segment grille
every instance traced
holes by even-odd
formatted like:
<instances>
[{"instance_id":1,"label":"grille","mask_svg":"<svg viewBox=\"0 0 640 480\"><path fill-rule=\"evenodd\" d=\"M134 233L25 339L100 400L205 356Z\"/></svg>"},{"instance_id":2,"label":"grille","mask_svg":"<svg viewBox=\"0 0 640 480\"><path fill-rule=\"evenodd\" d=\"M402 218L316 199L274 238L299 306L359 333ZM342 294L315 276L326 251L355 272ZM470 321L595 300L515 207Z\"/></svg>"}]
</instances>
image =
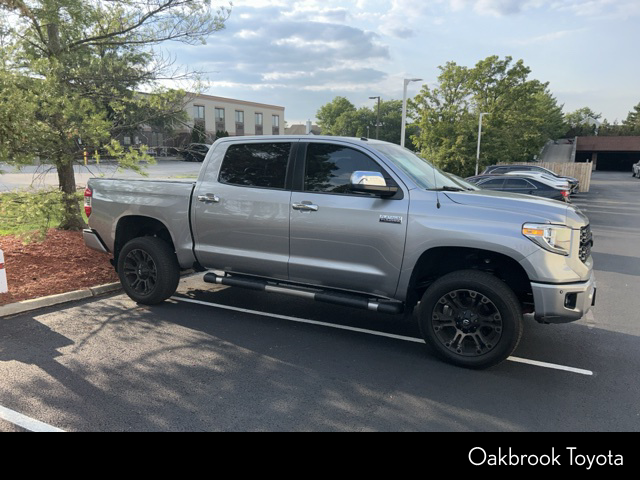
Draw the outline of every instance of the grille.
<instances>
[{"instance_id":1,"label":"grille","mask_svg":"<svg viewBox=\"0 0 640 480\"><path fill-rule=\"evenodd\" d=\"M580 229L580 240L579 257L584 264L585 264L591 253L591 249L593 244L593 236L591 230L590 225L586 225Z\"/></svg>"}]
</instances>

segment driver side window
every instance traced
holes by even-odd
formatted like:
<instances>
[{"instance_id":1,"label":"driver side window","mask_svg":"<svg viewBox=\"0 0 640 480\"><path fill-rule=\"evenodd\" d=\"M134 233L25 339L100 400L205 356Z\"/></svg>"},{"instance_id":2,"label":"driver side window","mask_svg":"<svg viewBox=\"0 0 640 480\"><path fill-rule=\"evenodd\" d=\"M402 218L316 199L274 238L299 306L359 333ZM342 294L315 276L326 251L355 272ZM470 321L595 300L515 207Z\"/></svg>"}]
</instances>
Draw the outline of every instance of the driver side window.
<instances>
[{"instance_id":1,"label":"driver side window","mask_svg":"<svg viewBox=\"0 0 640 480\"><path fill-rule=\"evenodd\" d=\"M351 148L332 144L312 143L307 146L305 164L304 191L322 193L345 194L352 194L350 187L350 179L353 172L358 171L378 172L387 177L383 169L372 159L363 153Z\"/></svg>"}]
</instances>

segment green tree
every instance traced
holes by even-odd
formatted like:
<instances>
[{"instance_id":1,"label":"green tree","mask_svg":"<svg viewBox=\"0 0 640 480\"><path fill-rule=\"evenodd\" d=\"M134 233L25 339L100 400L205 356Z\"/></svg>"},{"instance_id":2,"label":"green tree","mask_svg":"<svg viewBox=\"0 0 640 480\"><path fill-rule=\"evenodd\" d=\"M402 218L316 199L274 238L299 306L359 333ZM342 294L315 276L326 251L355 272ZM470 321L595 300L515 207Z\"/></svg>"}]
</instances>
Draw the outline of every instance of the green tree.
<instances>
[{"instance_id":1,"label":"green tree","mask_svg":"<svg viewBox=\"0 0 640 480\"><path fill-rule=\"evenodd\" d=\"M207 138L205 128L202 123L196 123L191 131L191 143L206 143Z\"/></svg>"},{"instance_id":2,"label":"green tree","mask_svg":"<svg viewBox=\"0 0 640 480\"><path fill-rule=\"evenodd\" d=\"M216 140L220 138L229 137L229 133L225 130L218 130L216 131L215 140Z\"/></svg>"},{"instance_id":3,"label":"green tree","mask_svg":"<svg viewBox=\"0 0 640 480\"><path fill-rule=\"evenodd\" d=\"M320 125L323 129L322 133L330 135L356 137L363 137L376 138L376 123L378 119L378 108L377 103L371 107L362 107L357 110L350 101L343 97L336 97L333 101L321 107L318 111L316 116ZM378 133L379 139L393 143L400 144L402 112L402 100L397 100L380 101L379 126ZM408 139L414 130L409 124L406 134Z\"/></svg>"},{"instance_id":4,"label":"green tree","mask_svg":"<svg viewBox=\"0 0 640 480\"><path fill-rule=\"evenodd\" d=\"M418 95L409 102L409 111L418 130L411 138L421 154L446 170L463 176L472 174L475 169L478 134L479 113L489 113L483 118L480 166L501 162L518 162L531 160L540 150L548 138L557 138L563 131L563 121L561 108L548 89L548 84L529 78L530 70L521 60L514 63L511 57L490 56L470 68L450 62L440 68L437 85L431 87L425 84Z\"/></svg>"},{"instance_id":5,"label":"green tree","mask_svg":"<svg viewBox=\"0 0 640 480\"><path fill-rule=\"evenodd\" d=\"M566 131L563 137L572 138L576 136L594 136L598 130L596 122L602 117L602 114L594 112L590 107L583 107L572 112L565 114L564 118Z\"/></svg>"},{"instance_id":6,"label":"green tree","mask_svg":"<svg viewBox=\"0 0 640 480\"><path fill-rule=\"evenodd\" d=\"M339 96L333 99L330 103L326 104L319 109L316 115L318 123L322 130L322 134L327 135L344 135L344 122L338 123L338 120L343 114L351 112L356 112L355 106L348 100L344 97Z\"/></svg>"},{"instance_id":7,"label":"green tree","mask_svg":"<svg viewBox=\"0 0 640 480\"><path fill-rule=\"evenodd\" d=\"M633 107L633 110L628 113L627 117L622 124L625 131L624 135L640 135L640 103Z\"/></svg>"},{"instance_id":8,"label":"green tree","mask_svg":"<svg viewBox=\"0 0 640 480\"><path fill-rule=\"evenodd\" d=\"M112 0L108 2L93 0L0 0L0 8L6 12L0 20L0 30L3 34L0 51L0 161L30 163L36 155L55 164L65 208L61 228L82 229L83 223L77 199L73 164L84 146L105 146L120 159L121 166L139 170L140 153L133 150L126 152L112 139L119 135L137 131L141 125L170 126L181 115L184 92L159 88L158 80L171 75L171 65L153 47L169 39L194 44L201 42L210 34L223 28L230 11L226 9L212 11L209 0ZM151 94L136 93L143 89Z\"/></svg>"}]
</instances>

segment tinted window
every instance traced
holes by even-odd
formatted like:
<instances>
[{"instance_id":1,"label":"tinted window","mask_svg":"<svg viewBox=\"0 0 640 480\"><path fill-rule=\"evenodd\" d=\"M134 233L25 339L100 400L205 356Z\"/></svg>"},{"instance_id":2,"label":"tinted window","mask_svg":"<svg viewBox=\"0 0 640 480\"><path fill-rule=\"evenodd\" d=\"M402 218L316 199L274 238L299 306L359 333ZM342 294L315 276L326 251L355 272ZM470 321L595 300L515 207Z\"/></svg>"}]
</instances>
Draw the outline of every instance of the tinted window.
<instances>
[{"instance_id":1,"label":"tinted window","mask_svg":"<svg viewBox=\"0 0 640 480\"><path fill-rule=\"evenodd\" d=\"M368 171L384 173L377 163L364 154L353 149L336 145L324 144L308 144L305 165L305 178L304 187L305 191L333 193L350 193L350 177L354 171Z\"/></svg>"},{"instance_id":2,"label":"tinted window","mask_svg":"<svg viewBox=\"0 0 640 480\"><path fill-rule=\"evenodd\" d=\"M231 145L228 149L223 160L218 180L223 183L246 186L279 189L284 189L287 166L292 143L255 143L253 144L245 144Z\"/></svg>"},{"instance_id":3,"label":"tinted window","mask_svg":"<svg viewBox=\"0 0 640 480\"><path fill-rule=\"evenodd\" d=\"M505 173L510 170L509 169L505 167L501 167L491 170L492 175L493 174L501 174Z\"/></svg>"},{"instance_id":4,"label":"tinted window","mask_svg":"<svg viewBox=\"0 0 640 480\"><path fill-rule=\"evenodd\" d=\"M502 187L504 180L503 178L498 178L496 179L491 179L481 183L481 184L478 185L483 188L490 187L494 187L494 188L498 187Z\"/></svg>"},{"instance_id":5,"label":"tinted window","mask_svg":"<svg viewBox=\"0 0 640 480\"><path fill-rule=\"evenodd\" d=\"M533 189L536 187L533 185L529 182L523 179L507 179L506 181L505 188L516 189Z\"/></svg>"}]
</instances>

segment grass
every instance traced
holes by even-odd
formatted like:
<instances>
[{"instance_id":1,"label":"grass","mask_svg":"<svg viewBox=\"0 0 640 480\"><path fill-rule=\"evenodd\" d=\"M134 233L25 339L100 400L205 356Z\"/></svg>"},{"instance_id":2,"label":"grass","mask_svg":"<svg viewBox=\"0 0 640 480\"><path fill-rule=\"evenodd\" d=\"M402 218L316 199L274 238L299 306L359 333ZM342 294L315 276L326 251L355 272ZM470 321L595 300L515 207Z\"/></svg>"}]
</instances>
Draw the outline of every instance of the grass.
<instances>
[{"instance_id":1,"label":"grass","mask_svg":"<svg viewBox=\"0 0 640 480\"><path fill-rule=\"evenodd\" d=\"M168 178L172 179L196 179L198 178L198 174L182 174L180 175L175 175Z\"/></svg>"}]
</instances>

